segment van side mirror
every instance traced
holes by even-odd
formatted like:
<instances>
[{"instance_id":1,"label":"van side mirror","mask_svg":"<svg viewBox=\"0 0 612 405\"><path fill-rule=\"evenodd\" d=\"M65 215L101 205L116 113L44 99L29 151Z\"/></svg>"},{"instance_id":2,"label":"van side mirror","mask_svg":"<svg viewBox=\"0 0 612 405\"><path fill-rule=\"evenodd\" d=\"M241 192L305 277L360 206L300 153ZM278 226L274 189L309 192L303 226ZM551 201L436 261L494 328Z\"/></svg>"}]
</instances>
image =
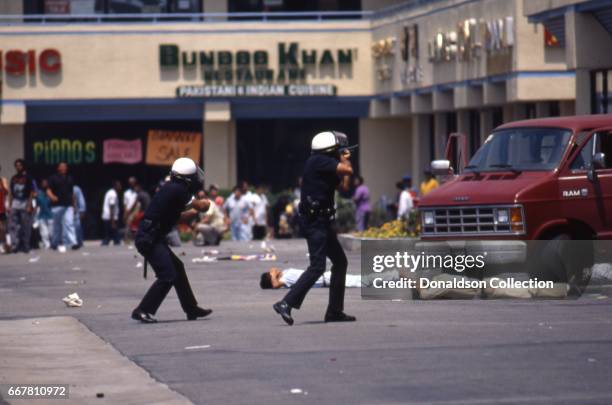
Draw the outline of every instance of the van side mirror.
<instances>
[{"instance_id":1,"label":"van side mirror","mask_svg":"<svg viewBox=\"0 0 612 405\"><path fill-rule=\"evenodd\" d=\"M431 168L432 174L436 175L445 176L452 174L451 169L451 165L449 160L439 159L441 160L435 160L431 162Z\"/></svg>"},{"instance_id":2,"label":"van side mirror","mask_svg":"<svg viewBox=\"0 0 612 405\"><path fill-rule=\"evenodd\" d=\"M594 182L596 179L596 171L605 168L605 153L599 152L593 155L592 161L589 169L587 172L587 177L589 181Z\"/></svg>"},{"instance_id":3,"label":"van side mirror","mask_svg":"<svg viewBox=\"0 0 612 405\"><path fill-rule=\"evenodd\" d=\"M599 152L594 154L592 161L592 168L596 170L605 168L605 154L601 152Z\"/></svg>"}]
</instances>

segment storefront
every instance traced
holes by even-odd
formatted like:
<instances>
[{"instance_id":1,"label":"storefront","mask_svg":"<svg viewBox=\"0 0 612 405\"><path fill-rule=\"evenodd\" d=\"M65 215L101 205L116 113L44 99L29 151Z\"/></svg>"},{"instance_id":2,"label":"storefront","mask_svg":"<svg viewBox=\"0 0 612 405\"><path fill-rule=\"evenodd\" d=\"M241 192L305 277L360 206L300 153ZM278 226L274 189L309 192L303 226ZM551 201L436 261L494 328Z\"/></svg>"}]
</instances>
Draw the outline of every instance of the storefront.
<instances>
[{"instance_id":1,"label":"storefront","mask_svg":"<svg viewBox=\"0 0 612 405\"><path fill-rule=\"evenodd\" d=\"M503 122L523 118L573 113L576 94L575 74L565 60L565 48L549 45L543 25L529 23L523 13L523 0L468 1L442 0L424 4L413 2L347 19L236 21L201 22L204 16L195 14L194 21L120 22L57 24L26 23L0 26L0 55L3 85L0 119L0 162L8 175L14 159L25 155L37 177L49 175L58 161L67 160L78 182L84 186L90 205L95 208L112 179L135 175L150 188L168 171L168 163L176 156L188 154L205 166L207 181L228 189L240 179L271 185L274 190L295 187L311 135L329 127L346 132L360 146L355 162L370 188L375 202L383 195L394 198L396 181L409 172L418 183L424 166L441 153L449 132L466 132L473 152L491 129Z\"/></svg>"}]
</instances>

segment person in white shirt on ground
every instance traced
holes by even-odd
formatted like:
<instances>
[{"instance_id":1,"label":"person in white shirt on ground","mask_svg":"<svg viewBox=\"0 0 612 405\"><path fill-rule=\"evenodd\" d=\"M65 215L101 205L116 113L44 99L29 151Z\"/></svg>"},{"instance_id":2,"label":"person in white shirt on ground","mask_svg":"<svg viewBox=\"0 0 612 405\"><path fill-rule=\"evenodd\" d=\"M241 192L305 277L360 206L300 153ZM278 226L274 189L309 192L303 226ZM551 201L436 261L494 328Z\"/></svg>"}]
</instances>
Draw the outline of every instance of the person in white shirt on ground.
<instances>
[{"instance_id":1,"label":"person in white shirt on ground","mask_svg":"<svg viewBox=\"0 0 612 405\"><path fill-rule=\"evenodd\" d=\"M268 289L291 288L304 272L305 270L293 268L281 269L274 267L267 272L261 273L260 284L261 289ZM361 287L361 275L347 274L345 281L345 288L357 288ZM329 287L331 278L331 271L326 271L323 275L317 279L313 287L318 288Z\"/></svg>"},{"instance_id":2,"label":"person in white shirt on ground","mask_svg":"<svg viewBox=\"0 0 612 405\"><path fill-rule=\"evenodd\" d=\"M109 245L111 238L115 245L120 245L120 236L118 231L119 213L119 194L122 188L120 181L115 180L112 182L113 186L106 193L104 197L102 213L101 217L103 222L104 230L104 237L102 243L103 247Z\"/></svg>"},{"instance_id":3,"label":"person in white shirt on ground","mask_svg":"<svg viewBox=\"0 0 612 405\"><path fill-rule=\"evenodd\" d=\"M304 270L295 268L281 269L274 267L268 271L261 274L260 281L260 288L265 289L270 289L291 288L304 272ZM402 272L395 270L391 270L380 273L372 273L363 277L359 274L346 274L345 287L349 288L372 287L377 279L385 281L397 281L403 278L408 278L410 273ZM314 288L330 287L331 272L327 271L315 281Z\"/></svg>"}]
</instances>

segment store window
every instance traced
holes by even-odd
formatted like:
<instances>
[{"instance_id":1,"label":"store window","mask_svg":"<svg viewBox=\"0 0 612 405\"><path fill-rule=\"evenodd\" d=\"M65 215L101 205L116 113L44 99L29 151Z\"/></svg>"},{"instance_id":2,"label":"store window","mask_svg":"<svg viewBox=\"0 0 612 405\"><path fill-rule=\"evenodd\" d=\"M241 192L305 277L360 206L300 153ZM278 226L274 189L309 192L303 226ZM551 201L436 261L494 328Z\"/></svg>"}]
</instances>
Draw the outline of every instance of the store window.
<instances>
[{"instance_id":1,"label":"store window","mask_svg":"<svg viewBox=\"0 0 612 405\"><path fill-rule=\"evenodd\" d=\"M537 117L537 114L536 103L526 103L525 106L525 118L528 119L533 119Z\"/></svg>"},{"instance_id":2,"label":"store window","mask_svg":"<svg viewBox=\"0 0 612 405\"><path fill-rule=\"evenodd\" d=\"M124 185L129 176L136 176L144 190L153 193L158 184L169 173L169 166L154 161L164 155L148 153L149 148L153 149L152 131L161 132L167 137L175 132L184 139L186 134L194 134L194 139L201 138L202 122L197 120L177 121L116 121L94 122L34 122L26 124L24 136L24 156L29 165L29 173L38 181L47 178L55 172L57 164L62 161L67 162L71 173L76 183L81 186L86 200L88 211L85 220L86 239L100 238L102 234L102 225L100 217L104 195L115 178L122 181ZM196 160L201 164L201 158Z\"/></svg>"},{"instance_id":3,"label":"store window","mask_svg":"<svg viewBox=\"0 0 612 405\"><path fill-rule=\"evenodd\" d=\"M361 0L304 0L300 1L288 0L228 0L228 12L306 12L319 11L323 12L328 11L361 11ZM332 18L340 18L338 15Z\"/></svg>"},{"instance_id":4,"label":"store window","mask_svg":"<svg viewBox=\"0 0 612 405\"><path fill-rule=\"evenodd\" d=\"M151 13L195 13L202 12L201 0L24 0L24 14L53 14L60 15L65 14L69 15L90 14L123 14L128 13L132 14Z\"/></svg>"},{"instance_id":5,"label":"store window","mask_svg":"<svg viewBox=\"0 0 612 405\"><path fill-rule=\"evenodd\" d=\"M591 72L591 111L595 114L607 113L612 112L612 105L609 104L610 90L609 86L612 84L612 69L607 69L605 70L597 70Z\"/></svg>"},{"instance_id":6,"label":"store window","mask_svg":"<svg viewBox=\"0 0 612 405\"><path fill-rule=\"evenodd\" d=\"M267 184L273 192L278 192L296 187L302 172L304 163L310 154L310 143L314 134L331 129L347 134L350 144L359 144L359 133L358 120L350 118L334 119L258 119L236 120L237 171L238 179L247 181L252 184ZM354 157L353 162L355 173L359 172L359 160Z\"/></svg>"}]
</instances>

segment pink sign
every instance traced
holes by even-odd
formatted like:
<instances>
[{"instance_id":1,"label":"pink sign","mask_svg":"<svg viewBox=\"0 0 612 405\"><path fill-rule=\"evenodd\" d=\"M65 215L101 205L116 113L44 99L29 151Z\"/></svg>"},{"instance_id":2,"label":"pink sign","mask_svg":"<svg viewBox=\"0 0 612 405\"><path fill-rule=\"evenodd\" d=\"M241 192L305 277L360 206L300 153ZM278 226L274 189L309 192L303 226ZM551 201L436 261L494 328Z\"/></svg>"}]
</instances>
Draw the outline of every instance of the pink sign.
<instances>
[{"instance_id":1,"label":"pink sign","mask_svg":"<svg viewBox=\"0 0 612 405\"><path fill-rule=\"evenodd\" d=\"M142 142L139 138L131 141L116 139L108 139L103 142L103 164L112 163L134 164L142 162Z\"/></svg>"}]
</instances>

